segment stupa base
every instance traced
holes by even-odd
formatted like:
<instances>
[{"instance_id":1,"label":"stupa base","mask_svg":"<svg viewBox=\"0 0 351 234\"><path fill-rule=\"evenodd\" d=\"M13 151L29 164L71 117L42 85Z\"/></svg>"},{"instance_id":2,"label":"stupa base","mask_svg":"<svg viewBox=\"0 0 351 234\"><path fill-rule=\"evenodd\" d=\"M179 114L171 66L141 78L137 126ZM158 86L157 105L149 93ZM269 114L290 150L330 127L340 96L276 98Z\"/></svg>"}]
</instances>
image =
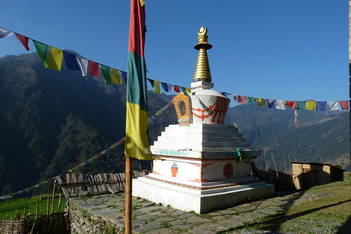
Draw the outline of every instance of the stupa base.
<instances>
[{"instance_id":1,"label":"stupa base","mask_svg":"<svg viewBox=\"0 0 351 234\"><path fill-rule=\"evenodd\" d=\"M137 179L133 179L133 191L132 195L136 197L140 197L157 203L161 203L165 206L169 205L174 208L185 211L193 211L199 214L228 207L251 200L255 200L272 196L274 193L274 186L271 184L266 184L262 182L257 182L241 185L237 185L204 190L200 189L191 188L145 177L140 177Z\"/></svg>"}]
</instances>

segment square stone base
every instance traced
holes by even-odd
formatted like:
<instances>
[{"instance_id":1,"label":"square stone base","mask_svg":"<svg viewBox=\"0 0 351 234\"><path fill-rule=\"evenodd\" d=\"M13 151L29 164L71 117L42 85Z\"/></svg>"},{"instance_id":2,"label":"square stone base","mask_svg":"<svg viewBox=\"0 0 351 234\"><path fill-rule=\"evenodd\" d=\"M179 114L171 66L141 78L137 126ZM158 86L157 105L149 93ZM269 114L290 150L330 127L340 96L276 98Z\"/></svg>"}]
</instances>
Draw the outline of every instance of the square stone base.
<instances>
[{"instance_id":1,"label":"square stone base","mask_svg":"<svg viewBox=\"0 0 351 234\"><path fill-rule=\"evenodd\" d=\"M228 207L251 200L255 200L272 196L274 193L274 186L270 184L266 184L262 182L258 182L242 185L238 185L204 190L185 187L183 186L160 181L145 177L140 177L137 179L133 179L133 196L144 198L151 201L165 205L169 205L174 208L185 211L193 211L197 213L205 213L210 211Z\"/></svg>"}]
</instances>

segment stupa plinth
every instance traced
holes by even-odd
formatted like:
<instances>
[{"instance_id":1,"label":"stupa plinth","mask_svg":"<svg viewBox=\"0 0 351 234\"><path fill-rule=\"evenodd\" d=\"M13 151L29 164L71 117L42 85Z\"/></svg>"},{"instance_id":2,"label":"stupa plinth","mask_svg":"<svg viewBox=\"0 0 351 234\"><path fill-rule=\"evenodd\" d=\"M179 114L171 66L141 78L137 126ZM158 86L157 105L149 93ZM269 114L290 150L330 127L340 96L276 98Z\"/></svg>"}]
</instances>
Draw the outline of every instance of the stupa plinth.
<instances>
[{"instance_id":1,"label":"stupa plinth","mask_svg":"<svg viewBox=\"0 0 351 234\"><path fill-rule=\"evenodd\" d=\"M264 183L253 177L250 162L259 155L260 151L252 149L235 126L224 126L224 119L229 106L230 100L221 93L212 89L213 85L208 61L207 50L213 47L208 42L207 29L202 26L198 34L198 43L194 46L199 52L191 86L191 95L179 94L173 100L177 115L179 124L168 125L150 148L152 153L158 158L153 161L153 172L145 176L133 180L133 195L182 210L202 213L234 205L248 200L257 199L273 195L274 191L273 185Z\"/></svg>"}]
</instances>

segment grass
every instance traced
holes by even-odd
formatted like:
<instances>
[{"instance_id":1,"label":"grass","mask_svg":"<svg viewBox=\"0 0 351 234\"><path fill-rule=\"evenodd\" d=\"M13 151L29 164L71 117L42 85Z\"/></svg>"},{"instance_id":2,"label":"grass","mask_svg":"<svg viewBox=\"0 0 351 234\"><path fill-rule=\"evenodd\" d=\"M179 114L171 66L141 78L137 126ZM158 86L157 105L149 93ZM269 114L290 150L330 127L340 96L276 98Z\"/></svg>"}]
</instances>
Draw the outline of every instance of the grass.
<instances>
[{"instance_id":1,"label":"grass","mask_svg":"<svg viewBox=\"0 0 351 234\"><path fill-rule=\"evenodd\" d=\"M4 202L0 202L0 219L12 219L15 215L17 211L22 215L23 215L25 207L26 209L27 207L27 214L35 214L36 204L37 200L39 202L38 211L39 209L39 214L46 214L47 206L47 200L45 195L41 195L43 196L34 196L30 198L22 198L10 200ZM59 200L59 198L55 198L54 203L54 212L57 212ZM65 205L66 199L62 196L60 211L63 211ZM49 207L51 211L51 199L50 201L50 205Z\"/></svg>"},{"instance_id":2,"label":"grass","mask_svg":"<svg viewBox=\"0 0 351 234\"><path fill-rule=\"evenodd\" d=\"M329 233L348 233L347 230L351 230L351 186L350 188L351 177L349 173L345 173L344 181L327 184L313 187L305 191L301 191L297 196L293 196L280 206L284 207L283 211L275 214L263 217L227 231L233 231L243 229L248 230L258 230L275 232L310 233L318 233L322 232ZM296 201L306 193L312 194L316 197L312 200L308 200L298 203L293 203Z\"/></svg>"}]
</instances>

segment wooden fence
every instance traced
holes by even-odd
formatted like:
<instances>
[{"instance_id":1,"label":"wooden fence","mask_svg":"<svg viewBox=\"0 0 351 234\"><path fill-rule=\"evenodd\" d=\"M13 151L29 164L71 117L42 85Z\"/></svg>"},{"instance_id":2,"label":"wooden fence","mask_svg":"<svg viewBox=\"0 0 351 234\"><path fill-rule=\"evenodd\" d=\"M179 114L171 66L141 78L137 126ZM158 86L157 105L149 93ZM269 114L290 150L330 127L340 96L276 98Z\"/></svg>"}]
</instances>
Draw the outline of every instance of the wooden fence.
<instances>
[{"instance_id":1,"label":"wooden fence","mask_svg":"<svg viewBox=\"0 0 351 234\"><path fill-rule=\"evenodd\" d=\"M111 193L113 194L124 190L125 184L125 177L124 173L102 173L94 175L90 174L69 173L65 175L65 179L60 176L55 177L57 183L61 186L63 193L66 198L81 196L103 194ZM146 175L149 171L133 171L133 178L135 178Z\"/></svg>"}]
</instances>

